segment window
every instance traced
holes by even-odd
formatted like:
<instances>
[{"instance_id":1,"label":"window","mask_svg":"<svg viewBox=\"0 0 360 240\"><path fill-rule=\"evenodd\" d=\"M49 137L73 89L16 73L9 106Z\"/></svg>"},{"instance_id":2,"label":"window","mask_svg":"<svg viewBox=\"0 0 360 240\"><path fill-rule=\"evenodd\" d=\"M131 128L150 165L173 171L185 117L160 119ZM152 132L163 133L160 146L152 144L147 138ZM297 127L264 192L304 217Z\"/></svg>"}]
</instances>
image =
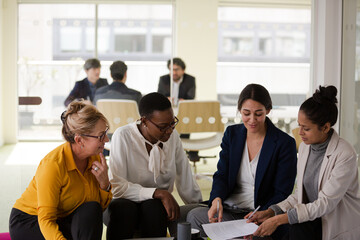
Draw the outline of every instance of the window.
<instances>
[{"instance_id":1,"label":"window","mask_svg":"<svg viewBox=\"0 0 360 240\"><path fill-rule=\"evenodd\" d=\"M96 4L23 4L19 3L18 8L19 12L18 33L18 96L38 96L42 98L42 105L28 106L19 106L19 139L42 139L57 140L62 139L60 115L65 109L63 102L74 86L75 82L86 77L83 66L85 60L96 56L101 60L102 68L100 77L107 78L109 83L113 82L109 72L109 67L114 60L124 60L128 66L127 86L140 91L144 94L157 90L158 77L167 73L166 61L171 57L172 49L172 6L168 4L101 4L97 5L98 12L96 20ZM97 24L97 36L95 29Z\"/></svg>"},{"instance_id":2,"label":"window","mask_svg":"<svg viewBox=\"0 0 360 240\"><path fill-rule=\"evenodd\" d=\"M274 107L269 116L276 125L289 133L297 125L296 120L299 105L304 101L309 90L310 76L310 45L311 13L310 9L262 8L218 7L218 47L217 90L218 98L222 105L223 115L230 118L234 117L239 94L246 85L252 83L257 83L266 87L271 95ZM235 117L234 121L239 121L239 117Z\"/></svg>"}]
</instances>

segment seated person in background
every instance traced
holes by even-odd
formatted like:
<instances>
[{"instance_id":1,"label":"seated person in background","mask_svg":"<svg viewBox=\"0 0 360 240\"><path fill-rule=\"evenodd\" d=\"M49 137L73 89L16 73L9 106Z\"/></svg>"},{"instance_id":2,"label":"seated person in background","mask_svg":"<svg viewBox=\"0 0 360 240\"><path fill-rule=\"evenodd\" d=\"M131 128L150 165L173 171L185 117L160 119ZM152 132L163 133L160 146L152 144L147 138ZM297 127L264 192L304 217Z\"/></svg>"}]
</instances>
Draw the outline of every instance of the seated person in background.
<instances>
[{"instance_id":1,"label":"seated person in background","mask_svg":"<svg viewBox=\"0 0 360 240\"><path fill-rule=\"evenodd\" d=\"M132 238L135 231L141 230L141 237L166 237L167 227L171 220L170 233L176 234L176 220L185 221L186 217L187 205L179 211L179 205L171 194L175 184L178 192L185 204L201 202L202 198L200 190L192 174L190 166L178 134L174 128L179 120L174 116L170 101L160 93L151 93L144 96L139 103L139 112L142 118L136 122L117 128L112 137L110 156L110 181L113 187L113 199L104 214L104 221L107 226L107 239L117 239Z\"/></svg>"},{"instance_id":2,"label":"seated person in background","mask_svg":"<svg viewBox=\"0 0 360 240\"><path fill-rule=\"evenodd\" d=\"M108 168L102 152L105 144L108 140L106 133L108 129L108 123L105 117L92 105L74 101L68 107L61 117L63 123L62 132L66 142L53 150L43 158L38 167L34 177L26 190L16 202L11 212L9 223L10 234L12 240L37 239L102 239L102 213L112 199L111 187L108 176Z\"/></svg>"},{"instance_id":3,"label":"seated person in background","mask_svg":"<svg viewBox=\"0 0 360 240\"><path fill-rule=\"evenodd\" d=\"M195 98L195 92L196 88L195 81L195 77L185 73L186 66L182 59L178 58L173 58L173 75L172 98L173 96L172 102L174 106L177 106L178 101L183 99L187 100ZM167 97L170 97L170 74L166 74L168 75L161 76L159 80L158 88L158 92L162 94ZM170 58L167 63L167 66L170 72L171 70L170 64L171 64Z\"/></svg>"},{"instance_id":4,"label":"seated person in background","mask_svg":"<svg viewBox=\"0 0 360 240\"><path fill-rule=\"evenodd\" d=\"M100 74L101 65L99 60L94 58L95 59L89 59L85 61L84 67L87 77L82 80L76 82L74 87L67 98L66 99L64 103L66 107L70 102L71 102L76 99L83 99L92 102L94 97L95 91L97 89L103 86L108 85L107 79L101 78L99 78Z\"/></svg>"},{"instance_id":5,"label":"seated person in background","mask_svg":"<svg viewBox=\"0 0 360 240\"><path fill-rule=\"evenodd\" d=\"M260 206L260 209L266 209L271 205L275 204L285 199L290 195L293 189L296 173L296 164L297 160L295 140L291 137L274 126L270 119L266 117L272 108L272 102L269 93L263 86L256 84L248 84L240 94L238 102L238 109L241 114L243 124L230 125L225 131L221 146L220 158L217 166L217 170L214 175L212 189L210 194L209 207L199 207L190 211L187 217L187 221L191 223L192 227L200 230L202 236L206 236L201 225L208 223L241 219L254 208ZM285 234L286 228L282 232L276 234L282 235ZM217 214L217 206L219 206L219 211ZM278 235L273 238L279 239Z\"/></svg>"},{"instance_id":6,"label":"seated person in background","mask_svg":"<svg viewBox=\"0 0 360 240\"><path fill-rule=\"evenodd\" d=\"M266 210L255 213L249 221L261 224L254 235L259 236L269 235L279 226L290 223L289 232L283 239L295 240L299 239L318 240L340 239L355 240L360 239L360 197L357 156L351 144L341 138L332 127L337 122L338 112L336 104L337 89L333 86L320 87L313 95L302 104L298 113L299 133L303 141L300 145L297 172L297 187L294 193L282 202L271 206Z\"/></svg>"},{"instance_id":7,"label":"seated person in background","mask_svg":"<svg viewBox=\"0 0 360 240\"><path fill-rule=\"evenodd\" d=\"M138 104L142 96L140 92L132 89L128 88L125 84L127 77L127 66L124 62L120 61L115 61L110 67L110 74L113 79L113 83L109 85L100 88L96 90L95 95L93 102L96 105L97 100L102 99L122 99L135 100Z\"/></svg>"},{"instance_id":8,"label":"seated person in background","mask_svg":"<svg viewBox=\"0 0 360 240\"><path fill-rule=\"evenodd\" d=\"M171 62L170 58L167 62L167 66L170 72L169 74L160 77L158 87L158 92L169 98L173 105L177 106L179 100L190 100L195 98L196 86L195 81L195 77L185 73L186 66L183 60L179 58L173 58L173 78L172 95L171 93L172 99L170 99L170 80L171 68L170 66ZM198 151L187 151L190 160L195 162L199 161ZM190 138L190 134L181 134L180 137L186 139Z\"/></svg>"}]
</instances>

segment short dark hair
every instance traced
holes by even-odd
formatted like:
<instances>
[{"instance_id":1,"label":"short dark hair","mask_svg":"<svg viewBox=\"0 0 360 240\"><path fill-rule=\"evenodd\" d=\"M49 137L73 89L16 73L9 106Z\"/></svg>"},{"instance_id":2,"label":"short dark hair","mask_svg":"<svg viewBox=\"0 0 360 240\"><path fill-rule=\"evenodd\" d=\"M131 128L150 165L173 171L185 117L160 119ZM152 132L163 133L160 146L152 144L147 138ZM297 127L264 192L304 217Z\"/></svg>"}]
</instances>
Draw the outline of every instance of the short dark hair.
<instances>
[{"instance_id":1,"label":"short dark hair","mask_svg":"<svg viewBox=\"0 0 360 240\"><path fill-rule=\"evenodd\" d=\"M124 77L127 70L127 65L122 61L114 61L110 67L110 71L111 75L114 80L122 80Z\"/></svg>"},{"instance_id":2,"label":"short dark hair","mask_svg":"<svg viewBox=\"0 0 360 240\"><path fill-rule=\"evenodd\" d=\"M101 68L101 65L99 60L95 58L91 58L93 59L87 59L84 64L83 68L85 69L83 70L88 70L92 68Z\"/></svg>"},{"instance_id":3,"label":"short dark hair","mask_svg":"<svg viewBox=\"0 0 360 240\"><path fill-rule=\"evenodd\" d=\"M186 67L186 66L184 62L181 58L173 58L173 64L180 66L184 71ZM169 70L170 68L171 60L170 58L167 62L167 66Z\"/></svg>"},{"instance_id":4,"label":"short dark hair","mask_svg":"<svg viewBox=\"0 0 360 240\"><path fill-rule=\"evenodd\" d=\"M243 102L249 99L256 101L260 103L264 106L266 110L271 110L272 108L272 101L269 93L266 88L261 85L257 84L248 84L242 91L239 96L238 103L238 109L240 112Z\"/></svg>"},{"instance_id":5,"label":"short dark hair","mask_svg":"<svg viewBox=\"0 0 360 240\"><path fill-rule=\"evenodd\" d=\"M336 97L337 93L337 88L334 86L329 86L325 87L323 86L319 86L319 89L315 91L312 97L309 98L302 103L299 109L304 112L307 118L319 127L324 126L328 121L332 127L337 121L338 113L338 109L336 103L338 102Z\"/></svg>"},{"instance_id":6,"label":"short dark hair","mask_svg":"<svg viewBox=\"0 0 360 240\"><path fill-rule=\"evenodd\" d=\"M171 108L171 104L167 97L161 94L156 92L152 92L142 97L139 103L139 112L142 117L150 117L154 111L163 111L168 109Z\"/></svg>"}]
</instances>

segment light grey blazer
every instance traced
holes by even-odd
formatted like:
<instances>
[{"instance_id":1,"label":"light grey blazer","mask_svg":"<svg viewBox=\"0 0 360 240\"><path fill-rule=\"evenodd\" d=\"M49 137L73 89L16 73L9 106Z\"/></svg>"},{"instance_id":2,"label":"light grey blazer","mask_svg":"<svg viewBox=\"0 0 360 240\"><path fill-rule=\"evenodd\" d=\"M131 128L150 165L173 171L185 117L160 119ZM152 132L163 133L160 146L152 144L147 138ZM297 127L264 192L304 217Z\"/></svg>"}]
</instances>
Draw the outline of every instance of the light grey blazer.
<instances>
[{"instance_id":1,"label":"light grey blazer","mask_svg":"<svg viewBox=\"0 0 360 240\"><path fill-rule=\"evenodd\" d=\"M299 223L313 220L320 217L322 218L322 240L328 240L332 239L337 240L360 240L360 196L357 159L355 151L351 145L343 139L334 131L326 150L319 174L318 199L311 203L303 204L303 178L306 165L308 158L310 146L302 143L299 148L299 156L297 166L297 187L294 193L285 200L277 204L284 212L291 208L295 207L297 211Z\"/></svg>"}]
</instances>

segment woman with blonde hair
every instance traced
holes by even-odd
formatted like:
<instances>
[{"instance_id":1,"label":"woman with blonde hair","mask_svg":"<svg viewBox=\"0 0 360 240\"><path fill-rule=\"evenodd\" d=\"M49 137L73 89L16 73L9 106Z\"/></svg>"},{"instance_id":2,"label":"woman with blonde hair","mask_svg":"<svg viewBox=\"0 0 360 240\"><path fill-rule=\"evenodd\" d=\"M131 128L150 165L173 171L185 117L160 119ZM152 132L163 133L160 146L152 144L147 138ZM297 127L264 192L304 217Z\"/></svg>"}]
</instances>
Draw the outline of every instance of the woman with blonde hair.
<instances>
[{"instance_id":1,"label":"woman with blonde hair","mask_svg":"<svg viewBox=\"0 0 360 240\"><path fill-rule=\"evenodd\" d=\"M101 239L102 233L102 213L112 199L111 186L109 181L106 162L102 154L105 142L110 141L106 135L109 128L107 120L94 106L80 102L71 102L66 111L60 116L63 123L62 132L66 142L53 150L43 158L38 167L34 177L25 191L15 204L11 212L9 224L11 239L15 240L20 239Z\"/></svg>"}]
</instances>

